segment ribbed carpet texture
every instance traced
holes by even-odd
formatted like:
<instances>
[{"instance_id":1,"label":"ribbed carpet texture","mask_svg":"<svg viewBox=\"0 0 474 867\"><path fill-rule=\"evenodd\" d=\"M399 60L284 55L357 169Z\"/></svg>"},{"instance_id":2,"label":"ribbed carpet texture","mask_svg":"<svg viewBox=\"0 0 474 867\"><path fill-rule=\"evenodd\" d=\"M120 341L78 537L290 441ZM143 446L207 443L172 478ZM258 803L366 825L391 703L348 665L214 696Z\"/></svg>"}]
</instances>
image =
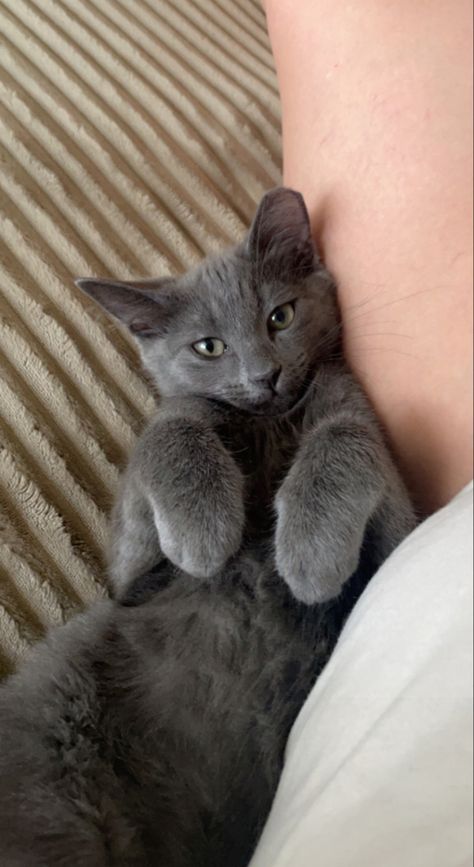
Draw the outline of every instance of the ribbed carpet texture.
<instances>
[{"instance_id":1,"label":"ribbed carpet texture","mask_svg":"<svg viewBox=\"0 0 474 867\"><path fill-rule=\"evenodd\" d=\"M74 276L98 275L130 278L180 272L209 251L240 238L263 191L279 183L281 154L278 93L260 0L0 0L0 197L0 674L11 671L34 640L106 591L104 558L108 516L120 471L154 401L130 341L73 286Z\"/></svg>"}]
</instances>

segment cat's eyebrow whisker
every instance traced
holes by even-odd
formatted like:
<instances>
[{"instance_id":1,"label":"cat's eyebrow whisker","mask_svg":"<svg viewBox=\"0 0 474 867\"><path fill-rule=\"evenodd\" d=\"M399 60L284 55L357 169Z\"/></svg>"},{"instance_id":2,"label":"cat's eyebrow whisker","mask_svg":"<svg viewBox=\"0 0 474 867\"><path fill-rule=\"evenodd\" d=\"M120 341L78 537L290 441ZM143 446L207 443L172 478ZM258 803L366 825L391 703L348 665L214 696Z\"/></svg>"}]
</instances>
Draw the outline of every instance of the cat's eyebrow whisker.
<instances>
[{"instance_id":1,"label":"cat's eyebrow whisker","mask_svg":"<svg viewBox=\"0 0 474 867\"><path fill-rule=\"evenodd\" d=\"M430 288L418 290L412 293L391 300L385 303L369 309L362 312L361 315L366 315L395 305L411 299L420 295L431 293L435 289L432 287L428 287ZM346 317L347 312L354 310L360 311L360 308L364 307L373 300L377 299L381 295L385 294L390 290L384 290L378 292L361 302L347 307L344 312L344 326L358 317Z\"/></svg>"},{"instance_id":2,"label":"cat's eyebrow whisker","mask_svg":"<svg viewBox=\"0 0 474 867\"><path fill-rule=\"evenodd\" d=\"M344 353L342 349L334 349L334 351L329 355L328 360L331 361L343 361L344 359Z\"/></svg>"},{"instance_id":3,"label":"cat's eyebrow whisker","mask_svg":"<svg viewBox=\"0 0 474 867\"><path fill-rule=\"evenodd\" d=\"M359 339L367 337L376 337L378 336L383 337L387 336L392 337L398 337L407 339L412 340L414 336L397 332L382 331L380 332L364 332L353 334L352 333L350 337Z\"/></svg>"},{"instance_id":4,"label":"cat's eyebrow whisker","mask_svg":"<svg viewBox=\"0 0 474 867\"><path fill-rule=\"evenodd\" d=\"M338 332L341 332L342 328L342 323L338 323L330 329L323 337L318 343L318 349L323 349L329 345L333 342Z\"/></svg>"},{"instance_id":5,"label":"cat's eyebrow whisker","mask_svg":"<svg viewBox=\"0 0 474 867\"><path fill-rule=\"evenodd\" d=\"M325 340L333 336L333 334L338 332L342 330L343 326L342 322L338 321L324 334L323 339Z\"/></svg>"},{"instance_id":6,"label":"cat's eyebrow whisker","mask_svg":"<svg viewBox=\"0 0 474 867\"><path fill-rule=\"evenodd\" d=\"M366 311L362 314L347 318L334 326L324 336L319 345L319 348L324 349L334 337L337 332L344 332L348 324L363 318L363 316L371 312L372 311ZM351 337L358 339L367 336L389 336L400 337L406 339L413 339L414 336L398 332L385 331L387 332L364 332L359 334L355 333L351 333ZM389 305L381 305L378 309L382 309L383 307ZM392 321L391 319L387 324Z\"/></svg>"},{"instance_id":7,"label":"cat's eyebrow whisker","mask_svg":"<svg viewBox=\"0 0 474 867\"><path fill-rule=\"evenodd\" d=\"M399 350L389 347L364 347L364 352L386 352L393 353L411 358L417 360L421 360L421 356Z\"/></svg>"}]
</instances>

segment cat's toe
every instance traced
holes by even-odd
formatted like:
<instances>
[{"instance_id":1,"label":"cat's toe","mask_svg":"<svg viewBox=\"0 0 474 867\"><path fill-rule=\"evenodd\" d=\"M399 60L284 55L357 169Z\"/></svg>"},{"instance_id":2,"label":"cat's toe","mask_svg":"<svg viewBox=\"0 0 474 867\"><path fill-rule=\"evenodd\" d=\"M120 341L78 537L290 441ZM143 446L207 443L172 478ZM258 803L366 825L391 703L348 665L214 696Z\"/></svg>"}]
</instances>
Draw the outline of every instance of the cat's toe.
<instances>
[{"instance_id":1,"label":"cat's toe","mask_svg":"<svg viewBox=\"0 0 474 867\"><path fill-rule=\"evenodd\" d=\"M228 559L227 550L221 550L210 542L207 544L200 539L200 544L193 545L184 549L181 558L181 567L183 571L195 578L204 579L212 578L223 568Z\"/></svg>"},{"instance_id":2,"label":"cat's toe","mask_svg":"<svg viewBox=\"0 0 474 867\"><path fill-rule=\"evenodd\" d=\"M304 556L287 557L277 554L276 560L277 570L289 587L292 593L297 600L307 605L322 604L338 596L347 580L355 569L357 564L347 572L343 570L330 569Z\"/></svg>"},{"instance_id":3,"label":"cat's toe","mask_svg":"<svg viewBox=\"0 0 474 867\"><path fill-rule=\"evenodd\" d=\"M200 579L209 579L216 575L237 551L241 543L243 528L243 514L234 513L232 521L228 522L202 521L202 524L191 529L188 525L185 531L182 522L177 524L174 532L165 531L162 524L159 531L161 548L166 557L181 570L191 576Z\"/></svg>"},{"instance_id":4,"label":"cat's toe","mask_svg":"<svg viewBox=\"0 0 474 867\"><path fill-rule=\"evenodd\" d=\"M171 563L187 574L193 577L203 579L209 578L216 574L225 562L222 558L217 557L215 553L205 549L200 546L189 541L185 544L184 540L179 537L175 539L169 538L161 541L161 546L164 554Z\"/></svg>"},{"instance_id":5,"label":"cat's toe","mask_svg":"<svg viewBox=\"0 0 474 867\"><path fill-rule=\"evenodd\" d=\"M356 544L350 551L334 551L322 542L316 532L305 535L297 533L294 528L290 533L277 529L275 544L275 556L277 571L286 582L296 599L308 605L321 604L339 595L345 583L356 570L359 560L359 548Z\"/></svg>"}]
</instances>

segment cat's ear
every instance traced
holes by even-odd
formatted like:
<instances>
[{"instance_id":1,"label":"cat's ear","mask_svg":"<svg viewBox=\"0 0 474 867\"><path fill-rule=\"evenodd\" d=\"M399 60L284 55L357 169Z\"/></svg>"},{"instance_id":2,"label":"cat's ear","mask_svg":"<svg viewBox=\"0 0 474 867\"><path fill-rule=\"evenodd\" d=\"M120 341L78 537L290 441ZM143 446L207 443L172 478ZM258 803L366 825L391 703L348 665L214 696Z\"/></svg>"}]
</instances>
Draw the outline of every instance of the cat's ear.
<instances>
[{"instance_id":1,"label":"cat's ear","mask_svg":"<svg viewBox=\"0 0 474 867\"><path fill-rule=\"evenodd\" d=\"M75 280L75 284L98 303L106 310L128 327L132 334L138 338L163 335L170 320L177 308L178 302L172 278L166 278L161 280L125 281L120 282L98 278L80 278Z\"/></svg>"},{"instance_id":2,"label":"cat's ear","mask_svg":"<svg viewBox=\"0 0 474 867\"><path fill-rule=\"evenodd\" d=\"M262 198L247 239L247 252L258 265L259 271L297 278L303 278L313 271L317 264L318 260L312 236L309 216L302 195L292 189L281 187L270 191Z\"/></svg>"}]
</instances>

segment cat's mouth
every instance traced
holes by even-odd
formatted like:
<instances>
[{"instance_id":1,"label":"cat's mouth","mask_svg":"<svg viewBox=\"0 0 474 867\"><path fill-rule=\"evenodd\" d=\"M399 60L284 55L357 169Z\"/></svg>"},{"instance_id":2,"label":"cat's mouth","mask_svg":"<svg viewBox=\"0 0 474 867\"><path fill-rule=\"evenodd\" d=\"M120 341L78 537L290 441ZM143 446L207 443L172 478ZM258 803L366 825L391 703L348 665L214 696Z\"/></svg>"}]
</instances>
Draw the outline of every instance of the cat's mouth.
<instances>
[{"instance_id":1,"label":"cat's mouth","mask_svg":"<svg viewBox=\"0 0 474 867\"><path fill-rule=\"evenodd\" d=\"M297 391L290 394L276 394L263 401L255 402L247 402L245 406L241 406L253 415L274 417L287 415L291 413L304 403L310 386L312 381L312 377L307 377L303 382L301 386Z\"/></svg>"},{"instance_id":2,"label":"cat's mouth","mask_svg":"<svg viewBox=\"0 0 474 867\"><path fill-rule=\"evenodd\" d=\"M262 417L266 416L270 417L285 416L295 411L305 400L314 377L314 373L312 369L302 380L299 387L283 392L277 392L269 393L257 399L252 396L243 394L224 395L220 398L214 398L217 402L229 405L239 410L254 416Z\"/></svg>"},{"instance_id":3,"label":"cat's mouth","mask_svg":"<svg viewBox=\"0 0 474 867\"><path fill-rule=\"evenodd\" d=\"M275 416L283 414L288 410L288 399L285 399L278 395L276 395L263 400L253 400L250 398L234 398L223 401L239 410L254 416Z\"/></svg>"}]
</instances>

